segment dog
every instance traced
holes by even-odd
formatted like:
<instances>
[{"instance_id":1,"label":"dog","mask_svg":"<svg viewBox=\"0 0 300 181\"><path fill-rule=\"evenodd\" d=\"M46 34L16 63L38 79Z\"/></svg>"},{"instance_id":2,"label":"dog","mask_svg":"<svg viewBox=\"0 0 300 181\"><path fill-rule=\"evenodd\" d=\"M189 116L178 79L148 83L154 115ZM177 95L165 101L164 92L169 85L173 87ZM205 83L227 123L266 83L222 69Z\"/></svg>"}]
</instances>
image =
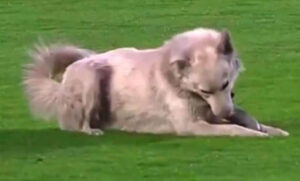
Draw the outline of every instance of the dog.
<instances>
[{"instance_id":1,"label":"dog","mask_svg":"<svg viewBox=\"0 0 300 181\"><path fill-rule=\"evenodd\" d=\"M236 80L242 68L241 62L238 58L237 52L232 43L230 32L204 28L198 28L193 30L177 34L158 48L140 50L135 48L121 48L105 52L99 53L69 45L61 46L40 46L32 54L33 63L27 65L24 80L25 87L33 112L47 119L58 119L61 130L78 131L93 135L103 134L103 129L116 129L126 131L142 133L187 135L202 136L264 136L275 135L288 136L287 132L279 129L260 124L245 111L234 105L232 97L232 92ZM63 75L60 79L58 75Z\"/></svg>"}]
</instances>

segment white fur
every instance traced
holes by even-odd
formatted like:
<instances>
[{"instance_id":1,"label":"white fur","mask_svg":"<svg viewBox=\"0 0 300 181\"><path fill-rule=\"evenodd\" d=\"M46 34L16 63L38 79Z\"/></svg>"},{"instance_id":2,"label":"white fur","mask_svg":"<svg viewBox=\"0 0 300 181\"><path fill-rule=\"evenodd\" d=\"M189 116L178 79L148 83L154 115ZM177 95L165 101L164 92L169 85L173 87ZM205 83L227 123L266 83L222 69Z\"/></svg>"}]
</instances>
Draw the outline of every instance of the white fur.
<instances>
[{"instance_id":1,"label":"white fur","mask_svg":"<svg viewBox=\"0 0 300 181\"><path fill-rule=\"evenodd\" d=\"M238 73L238 69L227 68L218 62L216 48L221 40L221 36L220 32L210 29L195 29L176 36L161 47L155 49L141 50L133 48L122 48L99 54L84 54L78 49L74 47L71 48L74 54L82 54L82 55L80 59L74 59L67 67L61 83L56 82L50 78L51 70L52 65L62 60L58 59L51 61L53 53L52 49L38 51L34 56L35 62L29 70L25 79L25 82L30 99L34 109L44 115L49 114L58 118L62 129L69 130L82 131L91 134L102 134L101 130L95 130L89 127L90 115L93 109L99 107L99 95L103 94L99 91L99 69L104 66L109 66L113 70L110 90L111 112L114 117L113 121L109 127L111 128L129 131L152 133L173 133L179 135L213 135L266 136L267 134L235 125L216 125L210 124L201 119L190 114L189 105L189 101L185 98L179 96L176 89L167 81L166 76L163 72L163 68L170 66L175 61L183 57L185 52L193 54L198 51L203 52L207 60L196 60L195 66L199 66L201 70L207 65L210 72L214 73L216 66L232 72L230 79L235 79ZM215 105L210 106L217 106L221 105L219 99L215 99ZM204 74L203 73L200 83L210 75ZM219 80L214 84L218 85L221 80Z\"/></svg>"}]
</instances>

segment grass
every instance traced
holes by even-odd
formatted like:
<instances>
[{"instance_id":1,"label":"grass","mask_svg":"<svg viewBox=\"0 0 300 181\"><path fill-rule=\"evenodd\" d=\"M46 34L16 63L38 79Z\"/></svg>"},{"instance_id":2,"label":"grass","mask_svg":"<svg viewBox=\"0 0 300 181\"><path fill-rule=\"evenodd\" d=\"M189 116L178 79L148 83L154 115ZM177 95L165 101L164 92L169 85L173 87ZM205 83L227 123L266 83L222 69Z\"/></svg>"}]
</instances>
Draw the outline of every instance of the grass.
<instances>
[{"instance_id":1,"label":"grass","mask_svg":"<svg viewBox=\"0 0 300 181\"><path fill-rule=\"evenodd\" d=\"M110 180L197 180L246 181L250 180L265 181L299 180L300 156L300 114L299 110L300 102L300 63L299 59L300 29L299 19L300 5L298 0L278 1L241 1L237 0L227 1L216 0L204 1L157 0L147 1L132 0L112 1L99 1L95 0L83 1L67 0L63 1L29 0L1 0L0 5L0 156L0 181L29 180ZM239 138L187 137L143 135L110 131L101 137L93 137L80 134L59 131L56 124L34 120L30 114L21 84L22 66L28 61L27 50L41 37L47 41L57 41L70 42L101 51L124 46L149 47L156 47L175 33L201 26L230 29L247 71L241 75L236 88L238 103L258 118L261 122L287 129L292 135L287 138Z\"/></svg>"}]
</instances>

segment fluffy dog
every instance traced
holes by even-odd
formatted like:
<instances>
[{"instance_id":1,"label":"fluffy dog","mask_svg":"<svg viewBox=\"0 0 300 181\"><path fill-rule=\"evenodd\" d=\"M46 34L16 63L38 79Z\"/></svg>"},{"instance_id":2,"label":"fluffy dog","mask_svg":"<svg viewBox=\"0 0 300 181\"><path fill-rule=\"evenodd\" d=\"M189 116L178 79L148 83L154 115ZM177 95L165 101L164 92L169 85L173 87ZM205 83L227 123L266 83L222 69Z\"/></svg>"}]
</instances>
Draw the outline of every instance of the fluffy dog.
<instances>
[{"instance_id":1,"label":"fluffy dog","mask_svg":"<svg viewBox=\"0 0 300 181\"><path fill-rule=\"evenodd\" d=\"M237 57L237 53L231 42L230 33L209 29L201 28L182 33L175 36L160 47L153 49L140 50L133 48L121 48L98 54L91 51L69 46L40 47L32 55L34 62L28 66L24 81L31 105L34 111L47 118L54 117L59 120L60 128L64 130L80 131L90 134L101 134L103 129L110 128L128 131L148 133L173 133L179 135L228 135L249 136L288 135L285 131L260 124L244 111L234 106L231 94L236 80L241 69L241 63ZM224 119L237 124L222 124ZM59 74L63 74L61 81L55 79Z\"/></svg>"}]
</instances>

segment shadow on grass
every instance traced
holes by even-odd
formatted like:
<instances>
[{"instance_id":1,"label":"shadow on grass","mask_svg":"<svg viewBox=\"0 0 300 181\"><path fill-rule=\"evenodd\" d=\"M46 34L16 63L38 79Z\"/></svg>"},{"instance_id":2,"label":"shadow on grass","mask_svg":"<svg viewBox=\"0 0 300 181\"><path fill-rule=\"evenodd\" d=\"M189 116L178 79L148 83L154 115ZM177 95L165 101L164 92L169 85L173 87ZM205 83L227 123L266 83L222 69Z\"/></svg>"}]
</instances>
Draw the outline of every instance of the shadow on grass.
<instances>
[{"instance_id":1,"label":"shadow on grass","mask_svg":"<svg viewBox=\"0 0 300 181\"><path fill-rule=\"evenodd\" d=\"M49 152L61 149L65 149L69 148L91 146L97 146L101 147L103 145L107 146L116 145L136 146L149 144L171 139L175 138L174 136L164 135L157 135L141 134L129 133L117 131L108 131L102 136L91 136L80 133L62 131L58 129L54 128L47 128L49 129L32 130L28 129L6 130L0 130L0 153L14 154L23 153L38 153Z\"/></svg>"},{"instance_id":2,"label":"shadow on grass","mask_svg":"<svg viewBox=\"0 0 300 181\"><path fill-rule=\"evenodd\" d=\"M280 143L284 143L289 140L293 141L293 139L281 138L282 137L275 138L253 138L229 137L231 138L225 137L180 137L172 135L162 135L142 134L130 133L118 131L106 131L103 136L91 136L81 133L70 132L62 131L57 128L49 128L45 129L32 129L0 130L0 154L17 155L41 153L44 153L71 148L81 148L89 146L93 146L101 148L102 146L115 148L116 147L142 147L149 146L153 147L160 146L172 147L176 148L180 146L195 148L200 144L202 149L206 148L216 149L228 145L235 147L238 142L240 144L255 145L259 144L263 146L266 146L275 142Z\"/></svg>"}]
</instances>

